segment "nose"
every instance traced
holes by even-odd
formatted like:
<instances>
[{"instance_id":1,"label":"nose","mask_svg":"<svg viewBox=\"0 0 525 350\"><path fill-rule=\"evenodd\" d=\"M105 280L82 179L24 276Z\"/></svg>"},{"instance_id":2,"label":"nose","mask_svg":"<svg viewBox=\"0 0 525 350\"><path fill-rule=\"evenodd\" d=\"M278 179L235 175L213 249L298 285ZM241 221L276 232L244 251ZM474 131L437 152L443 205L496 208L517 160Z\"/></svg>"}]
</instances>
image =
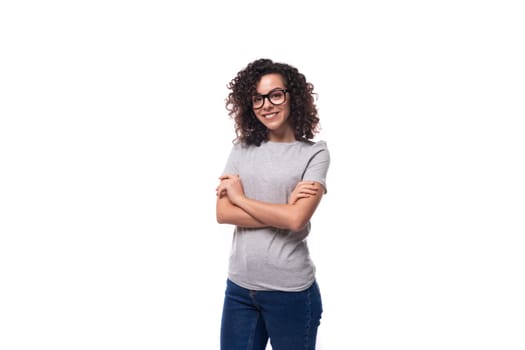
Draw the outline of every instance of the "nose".
<instances>
[{"instance_id":1,"label":"nose","mask_svg":"<svg viewBox=\"0 0 525 350\"><path fill-rule=\"evenodd\" d=\"M266 110L273 108L274 105L271 103L268 96L264 96L266 97L263 97L263 104L262 108Z\"/></svg>"}]
</instances>

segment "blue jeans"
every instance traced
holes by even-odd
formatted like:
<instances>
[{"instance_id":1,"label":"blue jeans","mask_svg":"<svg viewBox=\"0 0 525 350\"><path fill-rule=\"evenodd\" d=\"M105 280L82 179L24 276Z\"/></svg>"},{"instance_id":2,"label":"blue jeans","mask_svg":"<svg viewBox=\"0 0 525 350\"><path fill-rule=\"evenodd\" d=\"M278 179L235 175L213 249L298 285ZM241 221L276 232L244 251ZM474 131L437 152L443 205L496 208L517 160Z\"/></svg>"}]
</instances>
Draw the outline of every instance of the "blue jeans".
<instances>
[{"instance_id":1,"label":"blue jeans","mask_svg":"<svg viewBox=\"0 0 525 350\"><path fill-rule=\"evenodd\" d=\"M255 291L240 287L228 279L226 289L223 309L221 331L221 350L264 350L269 337L273 350L311 350L315 349L316 338L322 312L322 303L319 288L316 282L309 288L301 292Z\"/></svg>"}]
</instances>

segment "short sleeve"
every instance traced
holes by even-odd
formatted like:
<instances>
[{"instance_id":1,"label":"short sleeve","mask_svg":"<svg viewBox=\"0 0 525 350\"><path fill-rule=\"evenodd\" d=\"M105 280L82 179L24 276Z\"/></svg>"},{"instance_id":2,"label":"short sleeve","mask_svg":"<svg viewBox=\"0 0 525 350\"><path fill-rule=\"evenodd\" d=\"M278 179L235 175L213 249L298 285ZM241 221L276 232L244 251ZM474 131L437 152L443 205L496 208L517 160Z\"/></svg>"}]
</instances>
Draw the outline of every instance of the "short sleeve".
<instances>
[{"instance_id":1,"label":"short sleeve","mask_svg":"<svg viewBox=\"0 0 525 350\"><path fill-rule=\"evenodd\" d=\"M223 169L222 175L229 174L238 174L239 172L238 164L239 150L238 144L237 144L232 147L232 148L228 157L224 170Z\"/></svg>"},{"instance_id":2,"label":"short sleeve","mask_svg":"<svg viewBox=\"0 0 525 350\"><path fill-rule=\"evenodd\" d=\"M320 141L318 147L314 147L316 148L313 154L310 158L307 165L302 177L302 181L314 181L318 182L323 185L326 194L327 188L326 181L328 170L330 163L330 155L325 143Z\"/></svg>"}]
</instances>

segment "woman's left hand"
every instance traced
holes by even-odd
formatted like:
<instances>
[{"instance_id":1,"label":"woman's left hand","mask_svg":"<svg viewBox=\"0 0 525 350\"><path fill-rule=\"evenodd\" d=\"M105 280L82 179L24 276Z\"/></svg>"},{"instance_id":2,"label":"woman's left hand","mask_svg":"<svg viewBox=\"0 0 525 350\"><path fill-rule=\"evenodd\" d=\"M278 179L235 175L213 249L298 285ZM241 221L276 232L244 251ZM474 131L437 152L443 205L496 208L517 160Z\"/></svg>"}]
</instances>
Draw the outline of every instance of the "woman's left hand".
<instances>
[{"instance_id":1,"label":"woman's left hand","mask_svg":"<svg viewBox=\"0 0 525 350\"><path fill-rule=\"evenodd\" d=\"M317 194L318 190L313 181L300 181L296 186L290 195L290 197L287 203L292 205L296 203L299 199L304 198L308 198Z\"/></svg>"},{"instance_id":2,"label":"woman's left hand","mask_svg":"<svg viewBox=\"0 0 525 350\"><path fill-rule=\"evenodd\" d=\"M231 202L235 204L237 200L241 199L245 196L241 180L239 175L231 174L226 174L219 178L221 181L219 185L216 189L217 196L221 197L227 195Z\"/></svg>"}]
</instances>

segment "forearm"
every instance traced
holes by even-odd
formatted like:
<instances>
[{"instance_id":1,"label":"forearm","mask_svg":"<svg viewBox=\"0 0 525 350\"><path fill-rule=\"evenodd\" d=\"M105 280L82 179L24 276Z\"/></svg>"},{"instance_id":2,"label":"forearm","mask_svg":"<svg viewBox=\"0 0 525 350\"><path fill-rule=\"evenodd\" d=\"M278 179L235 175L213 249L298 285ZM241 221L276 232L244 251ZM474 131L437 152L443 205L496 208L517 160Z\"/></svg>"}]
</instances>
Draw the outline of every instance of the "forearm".
<instances>
[{"instance_id":1,"label":"forearm","mask_svg":"<svg viewBox=\"0 0 525 350\"><path fill-rule=\"evenodd\" d=\"M304 211L304 207L294 204L276 204L254 200L246 197L241 197L235 204L248 214L260 222L264 222L270 226L293 231L300 231L308 222L313 211L310 213Z\"/></svg>"},{"instance_id":2,"label":"forearm","mask_svg":"<svg viewBox=\"0 0 525 350\"><path fill-rule=\"evenodd\" d=\"M231 203L231 202L227 196L223 196L217 199L216 210L217 222L221 224L230 224L250 228L258 228L270 226L271 225L265 224L246 212L241 208Z\"/></svg>"},{"instance_id":3,"label":"forearm","mask_svg":"<svg viewBox=\"0 0 525 350\"><path fill-rule=\"evenodd\" d=\"M304 188L300 186L299 191L293 196L294 200L289 202L289 204L277 204L251 199L245 196L241 181L238 175L228 175L221 176L221 182L216 190L218 196L217 209L217 218L218 222L235 224L240 226L249 225L245 227L259 227L268 226L295 231L301 231L310 219L322 197L323 193L321 184L313 181ZM249 226L253 224L261 225L263 226Z\"/></svg>"}]
</instances>

